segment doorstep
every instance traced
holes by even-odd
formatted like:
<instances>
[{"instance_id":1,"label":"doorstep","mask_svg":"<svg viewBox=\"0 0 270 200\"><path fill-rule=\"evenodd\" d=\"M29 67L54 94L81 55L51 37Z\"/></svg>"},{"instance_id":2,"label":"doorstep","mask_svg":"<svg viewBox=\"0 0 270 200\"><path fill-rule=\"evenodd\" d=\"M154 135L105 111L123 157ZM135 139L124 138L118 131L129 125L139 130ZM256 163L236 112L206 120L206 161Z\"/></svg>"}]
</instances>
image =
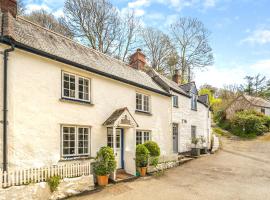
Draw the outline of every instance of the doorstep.
<instances>
[{"instance_id":1,"label":"doorstep","mask_svg":"<svg viewBox=\"0 0 270 200\"><path fill-rule=\"evenodd\" d=\"M112 180L113 183L128 182L136 179L139 178L135 176L127 173L126 172L124 169L118 169L116 172L116 180Z\"/></svg>"}]
</instances>

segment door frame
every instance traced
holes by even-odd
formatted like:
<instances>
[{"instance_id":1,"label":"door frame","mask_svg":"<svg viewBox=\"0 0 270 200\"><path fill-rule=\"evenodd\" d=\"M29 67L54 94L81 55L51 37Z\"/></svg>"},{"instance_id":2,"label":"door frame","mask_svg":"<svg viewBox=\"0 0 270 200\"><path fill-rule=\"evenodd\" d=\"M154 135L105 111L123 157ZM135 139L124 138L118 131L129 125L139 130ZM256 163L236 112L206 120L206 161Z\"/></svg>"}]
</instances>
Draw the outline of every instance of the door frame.
<instances>
[{"instance_id":1,"label":"door frame","mask_svg":"<svg viewBox=\"0 0 270 200\"><path fill-rule=\"evenodd\" d=\"M179 124L177 123L173 123L172 125L172 129L173 143L173 153L177 153L179 152L179 140L178 142L179 138ZM174 126L176 125L177 130L176 134L177 132L176 137L176 142L175 142L174 141L174 135L175 137L174 132ZM175 143L176 143L176 147L175 147L174 146ZM175 152L175 149L176 148L177 151Z\"/></svg>"},{"instance_id":2,"label":"door frame","mask_svg":"<svg viewBox=\"0 0 270 200\"><path fill-rule=\"evenodd\" d=\"M124 129L122 128L116 128L116 130L120 130L120 142L121 140L120 147L120 159L121 167L117 169L124 169L124 147L123 149L124 145ZM107 130L107 138L108 138L108 131L109 129L113 129L112 127L108 127ZM108 139L107 139L107 143L108 143Z\"/></svg>"}]
</instances>

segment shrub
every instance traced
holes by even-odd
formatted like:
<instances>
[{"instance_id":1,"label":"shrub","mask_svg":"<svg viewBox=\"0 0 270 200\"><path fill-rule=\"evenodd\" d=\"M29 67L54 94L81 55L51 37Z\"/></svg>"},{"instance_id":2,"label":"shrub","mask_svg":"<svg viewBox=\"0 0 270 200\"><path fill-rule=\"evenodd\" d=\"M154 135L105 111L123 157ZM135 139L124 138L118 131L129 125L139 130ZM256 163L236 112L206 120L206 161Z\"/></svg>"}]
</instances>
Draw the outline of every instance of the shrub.
<instances>
[{"instance_id":1,"label":"shrub","mask_svg":"<svg viewBox=\"0 0 270 200\"><path fill-rule=\"evenodd\" d=\"M196 137L192 137L191 143L195 145L195 149L196 148L198 143L199 143L199 139Z\"/></svg>"},{"instance_id":2,"label":"shrub","mask_svg":"<svg viewBox=\"0 0 270 200\"><path fill-rule=\"evenodd\" d=\"M54 176L50 178L49 177L48 182L51 192L54 192L57 188L60 183L60 177L58 176Z\"/></svg>"},{"instance_id":3,"label":"shrub","mask_svg":"<svg viewBox=\"0 0 270 200\"><path fill-rule=\"evenodd\" d=\"M249 111L243 111L236 113L234 117L231 120L231 132L235 134L242 137L247 137L249 138L256 137L256 135L261 135L268 130L265 124L266 123L265 118L266 117L262 114L252 110L247 110Z\"/></svg>"},{"instance_id":4,"label":"shrub","mask_svg":"<svg viewBox=\"0 0 270 200\"><path fill-rule=\"evenodd\" d=\"M148 164L148 160L150 152L149 151L145 146L146 145L140 144L136 146L136 166L139 167L146 167Z\"/></svg>"},{"instance_id":5,"label":"shrub","mask_svg":"<svg viewBox=\"0 0 270 200\"><path fill-rule=\"evenodd\" d=\"M116 168L116 164L115 157L113 151L113 149L109 147L101 147L98 153L97 152L96 162L94 165L94 173L99 176L103 176L108 175L113 172Z\"/></svg>"},{"instance_id":6,"label":"shrub","mask_svg":"<svg viewBox=\"0 0 270 200\"><path fill-rule=\"evenodd\" d=\"M148 150L150 154L151 157L156 157L160 156L160 148L156 142L152 141L147 141L149 142L144 143L144 145Z\"/></svg>"},{"instance_id":7,"label":"shrub","mask_svg":"<svg viewBox=\"0 0 270 200\"><path fill-rule=\"evenodd\" d=\"M225 121L226 119L226 114L225 110L219 110L215 112L213 117L215 122L218 124L219 124Z\"/></svg>"}]
</instances>

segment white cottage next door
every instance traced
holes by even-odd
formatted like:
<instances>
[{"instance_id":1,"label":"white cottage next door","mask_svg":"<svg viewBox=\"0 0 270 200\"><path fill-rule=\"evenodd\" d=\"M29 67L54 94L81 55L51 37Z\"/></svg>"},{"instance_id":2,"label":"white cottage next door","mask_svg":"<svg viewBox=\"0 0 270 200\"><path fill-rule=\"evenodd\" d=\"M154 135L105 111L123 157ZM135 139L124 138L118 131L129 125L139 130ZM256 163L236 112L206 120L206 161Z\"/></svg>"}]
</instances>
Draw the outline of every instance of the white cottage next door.
<instances>
[{"instance_id":1,"label":"white cottage next door","mask_svg":"<svg viewBox=\"0 0 270 200\"><path fill-rule=\"evenodd\" d=\"M115 154L117 165L117 169L120 169L124 167L123 164L123 147L122 149L123 143L123 129L118 129L117 127L116 132L116 149ZM114 147L113 130L113 128L108 128L107 135L107 145L112 148Z\"/></svg>"}]
</instances>

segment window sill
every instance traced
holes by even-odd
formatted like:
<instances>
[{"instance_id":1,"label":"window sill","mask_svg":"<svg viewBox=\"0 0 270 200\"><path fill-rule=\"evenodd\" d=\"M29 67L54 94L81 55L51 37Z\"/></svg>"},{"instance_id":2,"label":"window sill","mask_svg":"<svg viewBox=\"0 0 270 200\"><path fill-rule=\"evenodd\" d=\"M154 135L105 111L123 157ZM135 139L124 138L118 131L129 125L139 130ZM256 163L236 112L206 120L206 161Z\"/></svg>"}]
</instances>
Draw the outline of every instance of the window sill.
<instances>
[{"instance_id":1,"label":"window sill","mask_svg":"<svg viewBox=\"0 0 270 200\"><path fill-rule=\"evenodd\" d=\"M179 106L172 106L175 108L179 108Z\"/></svg>"},{"instance_id":2,"label":"window sill","mask_svg":"<svg viewBox=\"0 0 270 200\"><path fill-rule=\"evenodd\" d=\"M70 99L63 97L59 99L61 102L65 102L77 104L86 105L90 106L94 106L95 105L90 102L82 101L83 100Z\"/></svg>"},{"instance_id":3,"label":"window sill","mask_svg":"<svg viewBox=\"0 0 270 200\"><path fill-rule=\"evenodd\" d=\"M196 111L198 110L196 109L192 109L191 107L191 110Z\"/></svg>"},{"instance_id":4,"label":"window sill","mask_svg":"<svg viewBox=\"0 0 270 200\"><path fill-rule=\"evenodd\" d=\"M75 156L73 157L63 157L58 161L60 162L75 161L90 160L94 160L95 158L88 156Z\"/></svg>"},{"instance_id":5,"label":"window sill","mask_svg":"<svg viewBox=\"0 0 270 200\"><path fill-rule=\"evenodd\" d=\"M135 110L136 115L137 114L140 114L145 115L152 116L152 113L138 110Z\"/></svg>"}]
</instances>

